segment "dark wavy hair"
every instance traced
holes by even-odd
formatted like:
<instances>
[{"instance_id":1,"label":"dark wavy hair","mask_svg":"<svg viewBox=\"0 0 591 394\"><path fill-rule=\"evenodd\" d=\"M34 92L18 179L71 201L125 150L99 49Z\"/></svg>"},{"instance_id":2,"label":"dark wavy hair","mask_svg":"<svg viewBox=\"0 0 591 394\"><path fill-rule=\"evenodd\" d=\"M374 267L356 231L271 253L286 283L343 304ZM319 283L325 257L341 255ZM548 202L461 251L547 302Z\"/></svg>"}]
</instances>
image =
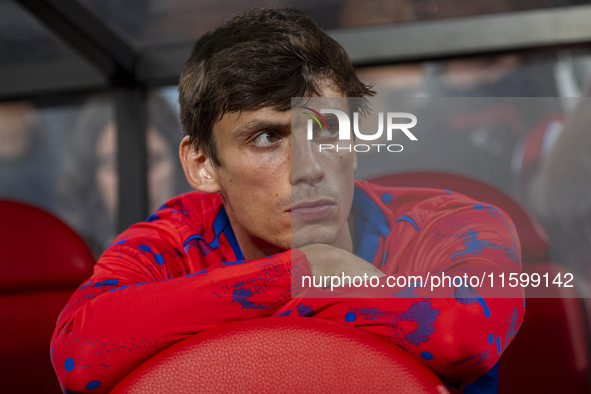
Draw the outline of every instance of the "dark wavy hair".
<instances>
[{"instance_id":1,"label":"dark wavy hair","mask_svg":"<svg viewBox=\"0 0 591 394\"><path fill-rule=\"evenodd\" d=\"M181 75L179 85L179 99L181 110L181 119L185 133L196 148L204 151L214 165L219 165L212 127L225 113L258 106L269 106L282 111L290 109L292 97L320 96L319 82L323 79L331 79L347 97L369 97L376 93L358 79L347 54L340 44L330 37L306 14L294 9L256 9L239 14L224 25L205 34L197 41ZM354 106L364 106L366 101L356 100ZM364 112L361 107L350 110Z\"/></svg>"}]
</instances>

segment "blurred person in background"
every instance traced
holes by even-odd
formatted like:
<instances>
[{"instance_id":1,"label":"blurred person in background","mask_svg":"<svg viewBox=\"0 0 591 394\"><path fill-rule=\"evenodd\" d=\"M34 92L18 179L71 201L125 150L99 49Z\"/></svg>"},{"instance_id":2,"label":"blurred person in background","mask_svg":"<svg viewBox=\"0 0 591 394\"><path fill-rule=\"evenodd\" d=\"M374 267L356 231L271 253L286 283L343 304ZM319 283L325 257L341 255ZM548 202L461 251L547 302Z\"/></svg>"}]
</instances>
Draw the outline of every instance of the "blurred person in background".
<instances>
[{"instance_id":1,"label":"blurred person in background","mask_svg":"<svg viewBox=\"0 0 591 394\"><path fill-rule=\"evenodd\" d=\"M415 102L418 109L422 103L424 110L415 109L423 130L438 130L421 140L421 144L406 146L404 159L393 162L385 172L423 169L455 172L482 180L512 194L516 185L510 162L517 145L527 132L549 112L556 109L542 107L540 102L532 112L529 104L524 107L512 97L554 97L558 93L554 76L554 59L520 54L504 54L456 59L444 61L362 68L358 73L373 83L381 97L393 98L420 97ZM429 0L347 0L340 9L339 18L341 27L354 27L408 23L422 20L504 12L525 8L527 4L505 1L496 2ZM366 173L366 177L381 175ZM407 137L400 135L401 141Z\"/></svg>"},{"instance_id":2,"label":"blurred person in background","mask_svg":"<svg viewBox=\"0 0 591 394\"><path fill-rule=\"evenodd\" d=\"M522 183L523 197L529 208L540 221L548 233L551 247L551 258L559 262L572 271L588 297L591 289L588 284L591 272L591 103L591 86L587 86L584 94L573 113L567 117L557 115L544 122L526 143L524 159L525 168L522 172Z\"/></svg>"},{"instance_id":3,"label":"blurred person in background","mask_svg":"<svg viewBox=\"0 0 591 394\"><path fill-rule=\"evenodd\" d=\"M55 208L55 201L53 197L53 181L58 171L58 159L51 147L49 135L53 129L48 129L48 122L44 122L41 115L32 102L28 101L4 103L0 104L0 197L25 201L49 209Z\"/></svg>"},{"instance_id":4,"label":"blurred person in background","mask_svg":"<svg viewBox=\"0 0 591 394\"><path fill-rule=\"evenodd\" d=\"M362 69L360 73L377 86L381 96L398 106L411 105L416 116L421 119L419 128L428 132L421 140L421 144L409 145L400 156L400 160L392 161L386 172L423 169L459 173L482 180L512 194L515 184L512 162L514 152L520 140L550 111L556 111L556 105L547 108L549 104L558 104L557 100L537 100L536 97L554 96L556 92L551 65L547 62L524 59L519 56L507 56L466 59L409 66L391 66ZM545 75L545 83L541 85L535 81ZM404 141L407 137L399 134L400 142ZM532 97L525 101L522 97ZM366 174L372 176L380 174Z\"/></svg>"},{"instance_id":5,"label":"blurred person in background","mask_svg":"<svg viewBox=\"0 0 591 394\"><path fill-rule=\"evenodd\" d=\"M114 238L118 196L117 153L117 131L110 102L106 95L90 99L80 113L69 138L71 156L66 159L58 189L63 215L83 236L90 245L97 258ZM149 208L152 213L171 196L190 190L177 159L177 151L182 135L177 115L163 98L154 95L148 101L148 128L147 132Z\"/></svg>"},{"instance_id":6,"label":"blurred person in background","mask_svg":"<svg viewBox=\"0 0 591 394\"><path fill-rule=\"evenodd\" d=\"M37 113L31 102L16 102L14 103L5 103L0 106L0 158L5 161L9 161L16 160L25 154L31 142L31 131L38 123L38 118Z\"/></svg>"}]
</instances>

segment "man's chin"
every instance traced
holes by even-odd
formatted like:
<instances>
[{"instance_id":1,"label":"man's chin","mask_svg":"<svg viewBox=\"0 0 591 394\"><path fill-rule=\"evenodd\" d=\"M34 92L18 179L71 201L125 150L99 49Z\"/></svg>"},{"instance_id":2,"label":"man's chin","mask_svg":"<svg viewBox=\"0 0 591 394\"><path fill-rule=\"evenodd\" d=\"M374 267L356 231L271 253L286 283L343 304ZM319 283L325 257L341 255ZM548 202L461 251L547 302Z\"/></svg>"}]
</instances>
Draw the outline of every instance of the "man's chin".
<instances>
[{"instance_id":1,"label":"man's chin","mask_svg":"<svg viewBox=\"0 0 591 394\"><path fill-rule=\"evenodd\" d=\"M292 232L291 241L291 248L297 248L311 244L323 244L332 245L336 242L337 236L337 232L333 230L324 229L316 230L309 230L304 228L298 231Z\"/></svg>"}]
</instances>

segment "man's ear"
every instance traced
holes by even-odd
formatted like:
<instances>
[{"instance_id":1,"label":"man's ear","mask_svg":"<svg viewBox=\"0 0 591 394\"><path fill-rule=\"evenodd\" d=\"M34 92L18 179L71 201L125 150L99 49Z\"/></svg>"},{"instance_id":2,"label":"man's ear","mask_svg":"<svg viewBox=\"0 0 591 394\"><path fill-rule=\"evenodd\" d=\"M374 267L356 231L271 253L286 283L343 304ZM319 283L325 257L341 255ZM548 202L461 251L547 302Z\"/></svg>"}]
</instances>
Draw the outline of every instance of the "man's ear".
<instances>
[{"instance_id":1,"label":"man's ear","mask_svg":"<svg viewBox=\"0 0 591 394\"><path fill-rule=\"evenodd\" d=\"M218 183L217 183L215 170L210 160L201 149L196 150L194 146L190 143L189 136L185 136L182 140L179 149L179 154L182 166L186 177L191 187L196 190L207 193L214 193L220 190Z\"/></svg>"}]
</instances>

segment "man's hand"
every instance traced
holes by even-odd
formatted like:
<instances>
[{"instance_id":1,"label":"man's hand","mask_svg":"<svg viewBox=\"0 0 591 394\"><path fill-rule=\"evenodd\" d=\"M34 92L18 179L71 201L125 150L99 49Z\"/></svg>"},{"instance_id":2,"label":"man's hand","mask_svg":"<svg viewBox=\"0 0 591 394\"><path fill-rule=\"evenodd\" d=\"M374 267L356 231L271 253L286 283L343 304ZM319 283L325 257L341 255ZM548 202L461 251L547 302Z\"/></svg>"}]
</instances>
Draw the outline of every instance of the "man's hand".
<instances>
[{"instance_id":1,"label":"man's hand","mask_svg":"<svg viewBox=\"0 0 591 394\"><path fill-rule=\"evenodd\" d=\"M351 277L356 276L364 277L363 275L382 277L386 275L375 267L366 261L345 250L328 245L322 244L309 244L299 248L306 256L311 270L314 277L333 276L340 276L344 274Z\"/></svg>"}]
</instances>

